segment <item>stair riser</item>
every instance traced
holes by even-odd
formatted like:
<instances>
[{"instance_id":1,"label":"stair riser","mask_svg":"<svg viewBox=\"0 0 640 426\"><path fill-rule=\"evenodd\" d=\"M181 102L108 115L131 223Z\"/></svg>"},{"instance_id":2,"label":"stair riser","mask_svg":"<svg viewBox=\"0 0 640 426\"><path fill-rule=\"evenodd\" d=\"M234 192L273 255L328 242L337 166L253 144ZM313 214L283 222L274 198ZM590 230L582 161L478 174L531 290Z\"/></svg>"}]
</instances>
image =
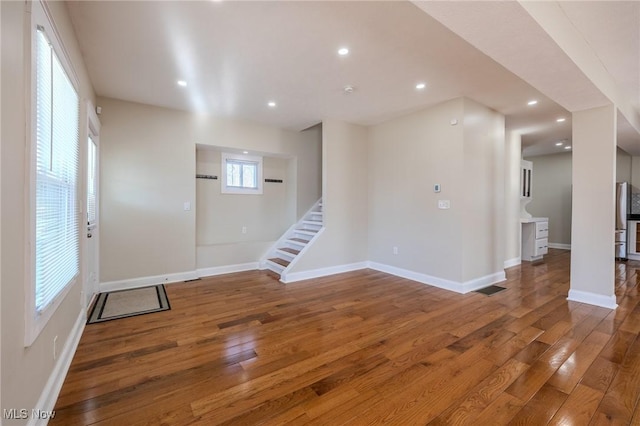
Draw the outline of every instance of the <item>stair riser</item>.
<instances>
[{"instance_id":1,"label":"stair riser","mask_svg":"<svg viewBox=\"0 0 640 426\"><path fill-rule=\"evenodd\" d=\"M295 237L303 239L309 240L314 236L317 234L314 232L302 230L296 230L295 232L294 230Z\"/></svg>"},{"instance_id":2,"label":"stair riser","mask_svg":"<svg viewBox=\"0 0 640 426\"><path fill-rule=\"evenodd\" d=\"M277 257L281 258L290 262L292 260L297 256L294 254L278 250L277 249L273 257Z\"/></svg>"},{"instance_id":3,"label":"stair riser","mask_svg":"<svg viewBox=\"0 0 640 426\"><path fill-rule=\"evenodd\" d=\"M267 262L266 265L267 268L271 271L279 275L281 275L284 269L284 268L279 265L274 264L270 262Z\"/></svg>"},{"instance_id":4,"label":"stair riser","mask_svg":"<svg viewBox=\"0 0 640 426\"><path fill-rule=\"evenodd\" d=\"M302 250L306 245L306 244L294 242L290 242L286 241L284 246L293 249L298 250Z\"/></svg>"}]
</instances>

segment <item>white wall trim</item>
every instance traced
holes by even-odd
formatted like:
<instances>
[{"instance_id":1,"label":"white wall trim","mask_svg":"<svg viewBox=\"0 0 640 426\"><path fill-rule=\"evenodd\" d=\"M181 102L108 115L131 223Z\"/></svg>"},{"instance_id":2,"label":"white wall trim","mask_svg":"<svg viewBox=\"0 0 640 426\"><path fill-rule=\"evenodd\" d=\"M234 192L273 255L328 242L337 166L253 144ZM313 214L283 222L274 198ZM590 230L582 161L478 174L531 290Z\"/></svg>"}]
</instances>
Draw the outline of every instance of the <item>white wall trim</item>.
<instances>
[{"instance_id":1,"label":"white wall trim","mask_svg":"<svg viewBox=\"0 0 640 426\"><path fill-rule=\"evenodd\" d=\"M436 287L463 294L472 291L483 288L506 279L504 271L498 272L465 282L458 282L428 275L421 273L388 265L375 262L369 262L369 268L386 273Z\"/></svg>"},{"instance_id":2,"label":"white wall trim","mask_svg":"<svg viewBox=\"0 0 640 426\"><path fill-rule=\"evenodd\" d=\"M216 267L212 267L197 269L197 274L199 278L218 275L259 269L259 262L250 262L241 264L227 265Z\"/></svg>"},{"instance_id":3,"label":"white wall trim","mask_svg":"<svg viewBox=\"0 0 640 426\"><path fill-rule=\"evenodd\" d=\"M588 292L570 289L568 295L567 300L572 301L593 305L610 309L617 309L616 297L615 295L609 296Z\"/></svg>"},{"instance_id":4,"label":"white wall trim","mask_svg":"<svg viewBox=\"0 0 640 426\"><path fill-rule=\"evenodd\" d=\"M396 276L447 290L453 291L459 293L463 293L463 285L459 282L448 280L409 270L375 262L369 262L369 268Z\"/></svg>"},{"instance_id":5,"label":"white wall trim","mask_svg":"<svg viewBox=\"0 0 640 426\"><path fill-rule=\"evenodd\" d=\"M185 272L175 273L163 275L151 276L115 281L106 282L100 283L100 292L104 292L128 289L154 285L159 284L164 284L185 281L199 278L198 271L187 271Z\"/></svg>"},{"instance_id":6,"label":"white wall trim","mask_svg":"<svg viewBox=\"0 0 640 426\"><path fill-rule=\"evenodd\" d=\"M44 412L49 412L53 410L63 384L75 353L84 329L87 317L85 308L81 310L74 325L66 341L52 372L42 392L34 409ZM49 419L39 419L32 416L27 425L46 425Z\"/></svg>"},{"instance_id":7,"label":"white wall trim","mask_svg":"<svg viewBox=\"0 0 640 426\"><path fill-rule=\"evenodd\" d=\"M368 268L368 262L366 261L354 263L334 266L286 274L286 277L280 279L285 284L316 278L363 269Z\"/></svg>"},{"instance_id":8,"label":"white wall trim","mask_svg":"<svg viewBox=\"0 0 640 426\"><path fill-rule=\"evenodd\" d=\"M516 266L521 264L521 257L518 257L510 259L504 261L504 267L505 269Z\"/></svg>"},{"instance_id":9,"label":"white wall trim","mask_svg":"<svg viewBox=\"0 0 640 426\"><path fill-rule=\"evenodd\" d=\"M571 250L571 244L559 243L548 243L548 246L549 248L567 250Z\"/></svg>"}]
</instances>

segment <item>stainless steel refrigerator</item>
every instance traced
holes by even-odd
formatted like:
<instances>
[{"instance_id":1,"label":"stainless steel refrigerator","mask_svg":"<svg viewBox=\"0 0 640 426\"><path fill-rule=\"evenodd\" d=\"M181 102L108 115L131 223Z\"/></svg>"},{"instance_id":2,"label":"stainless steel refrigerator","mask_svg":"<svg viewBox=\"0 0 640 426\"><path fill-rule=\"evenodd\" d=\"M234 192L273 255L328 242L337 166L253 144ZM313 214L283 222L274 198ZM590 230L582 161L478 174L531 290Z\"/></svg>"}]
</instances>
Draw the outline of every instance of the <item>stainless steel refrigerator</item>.
<instances>
[{"instance_id":1,"label":"stainless steel refrigerator","mask_svg":"<svg viewBox=\"0 0 640 426\"><path fill-rule=\"evenodd\" d=\"M627 218L629 206L629 186L627 182L618 182L616 185L616 214L615 237L615 257L619 259L627 259Z\"/></svg>"}]
</instances>

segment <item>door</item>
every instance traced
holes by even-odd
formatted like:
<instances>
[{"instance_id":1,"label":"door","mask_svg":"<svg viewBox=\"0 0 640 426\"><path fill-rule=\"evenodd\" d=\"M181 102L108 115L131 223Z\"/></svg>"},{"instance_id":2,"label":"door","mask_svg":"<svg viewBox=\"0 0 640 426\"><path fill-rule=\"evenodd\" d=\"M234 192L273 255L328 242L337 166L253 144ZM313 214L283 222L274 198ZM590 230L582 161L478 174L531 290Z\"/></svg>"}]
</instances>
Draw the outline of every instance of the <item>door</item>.
<instances>
[{"instance_id":1,"label":"door","mask_svg":"<svg viewBox=\"0 0 640 426\"><path fill-rule=\"evenodd\" d=\"M85 270L83 288L83 298L82 302L85 308L89 307L93 298L99 291L99 238L100 234L99 219L99 133L100 123L90 103L88 108L89 114L89 135L86 142L87 146L86 153L86 196L85 200L86 212L86 226L84 260Z\"/></svg>"}]
</instances>

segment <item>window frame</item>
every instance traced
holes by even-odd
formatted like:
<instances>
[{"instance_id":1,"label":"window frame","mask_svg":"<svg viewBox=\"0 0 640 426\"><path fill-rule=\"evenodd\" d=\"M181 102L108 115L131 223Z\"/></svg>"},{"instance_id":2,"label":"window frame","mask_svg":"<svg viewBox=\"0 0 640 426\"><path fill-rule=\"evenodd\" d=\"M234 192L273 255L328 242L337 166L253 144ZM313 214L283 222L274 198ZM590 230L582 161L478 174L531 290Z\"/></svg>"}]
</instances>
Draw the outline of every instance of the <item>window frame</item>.
<instances>
[{"instance_id":1,"label":"window frame","mask_svg":"<svg viewBox=\"0 0 640 426\"><path fill-rule=\"evenodd\" d=\"M228 194L263 195L263 157L251 155L222 152L221 155L221 194ZM256 188L232 186L228 185L227 176L227 166L228 162L239 163L256 163Z\"/></svg>"},{"instance_id":2,"label":"window frame","mask_svg":"<svg viewBox=\"0 0 640 426\"><path fill-rule=\"evenodd\" d=\"M27 109L27 174L28 179L27 192L27 211L29 219L26 224L25 236L26 264L25 297L25 323L24 346L28 347L33 344L72 288L81 281L82 269L82 204L81 191L83 187L81 180L84 149L81 145L82 135L81 127L82 113L82 104L77 75L62 42L47 6L40 1L32 2L31 18L28 22L27 45L30 50L26 56L30 59L25 66L29 69L29 80L30 88L25 93ZM39 27L43 28L45 34L58 60L78 98L78 160L76 182L76 218L78 229L78 271L45 308L38 312L36 306L36 194L37 174L36 170L37 152L37 97L37 47L38 37L37 32Z\"/></svg>"}]
</instances>

